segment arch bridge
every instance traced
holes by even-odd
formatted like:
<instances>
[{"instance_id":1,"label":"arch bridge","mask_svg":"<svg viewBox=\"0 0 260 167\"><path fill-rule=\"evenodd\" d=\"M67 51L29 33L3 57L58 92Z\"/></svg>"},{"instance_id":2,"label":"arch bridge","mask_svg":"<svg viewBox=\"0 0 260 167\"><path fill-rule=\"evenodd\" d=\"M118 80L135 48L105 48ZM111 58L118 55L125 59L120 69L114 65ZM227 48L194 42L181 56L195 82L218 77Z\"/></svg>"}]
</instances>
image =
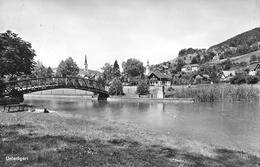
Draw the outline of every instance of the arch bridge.
<instances>
[{"instance_id":1,"label":"arch bridge","mask_svg":"<svg viewBox=\"0 0 260 167\"><path fill-rule=\"evenodd\" d=\"M93 92L94 94L98 94L98 100L106 100L109 96L108 92L105 90L105 86L101 83L97 81L94 80L77 77L47 77L43 78L32 78L28 79L5 82L5 88L4 95L7 96L23 96L23 94L31 93L33 92L46 90L62 88L68 88L89 91Z\"/></svg>"}]
</instances>

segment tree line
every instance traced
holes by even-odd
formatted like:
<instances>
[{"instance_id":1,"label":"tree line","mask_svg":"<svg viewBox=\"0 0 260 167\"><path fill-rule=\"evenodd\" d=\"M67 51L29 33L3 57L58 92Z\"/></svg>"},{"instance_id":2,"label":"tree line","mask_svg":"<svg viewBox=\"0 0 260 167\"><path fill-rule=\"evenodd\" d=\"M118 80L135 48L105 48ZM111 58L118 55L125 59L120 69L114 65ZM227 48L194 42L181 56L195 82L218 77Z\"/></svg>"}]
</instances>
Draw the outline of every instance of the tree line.
<instances>
[{"instance_id":1,"label":"tree line","mask_svg":"<svg viewBox=\"0 0 260 167\"><path fill-rule=\"evenodd\" d=\"M15 33L9 30L3 33L0 33L0 96L4 89L3 81L8 81L21 79L32 78L49 77L56 76L63 77L78 76L80 69L74 60L70 57L60 62L56 70L56 73L54 73L52 68L44 66L40 61L35 62L34 59L36 55L35 50L33 50L30 42L24 40ZM142 62L134 58L130 58L125 62L122 63L123 72L120 72L120 68L118 63L116 59L114 64L106 63L102 68L102 74L97 80L107 85L110 85L110 90L111 94L123 94L122 87L122 82L129 82L133 85L137 85L140 80L144 79L144 73L145 69Z\"/></svg>"}]
</instances>

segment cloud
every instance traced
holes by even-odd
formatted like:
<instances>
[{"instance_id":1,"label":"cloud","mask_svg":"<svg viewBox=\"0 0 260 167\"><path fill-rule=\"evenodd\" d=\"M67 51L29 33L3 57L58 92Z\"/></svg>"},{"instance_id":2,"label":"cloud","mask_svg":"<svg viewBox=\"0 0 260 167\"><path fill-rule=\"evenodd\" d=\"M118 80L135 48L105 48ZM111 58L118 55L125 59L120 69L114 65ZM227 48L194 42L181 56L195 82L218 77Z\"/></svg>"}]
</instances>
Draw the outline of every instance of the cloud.
<instances>
[{"instance_id":1,"label":"cloud","mask_svg":"<svg viewBox=\"0 0 260 167\"><path fill-rule=\"evenodd\" d=\"M37 59L41 61L48 66L57 66L61 60L69 56L73 57L81 68L84 64L84 54L88 54L88 60L90 68L99 69L107 62L113 63L115 59L119 59L119 64L132 56L145 62L149 58L151 64L162 62L176 57L180 49L190 47L200 48L201 47L206 48L249 29L256 27L259 23L255 15L258 14L255 0L244 1L240 0L218 1L199 0L195 1L151 0L77 0L78 1L64 0L49 1L43 0L12 0L6 1L0 0L0 32L10 29L17 33L24 39L30 41L37 54Z\"/></svg>"}]
</instances>

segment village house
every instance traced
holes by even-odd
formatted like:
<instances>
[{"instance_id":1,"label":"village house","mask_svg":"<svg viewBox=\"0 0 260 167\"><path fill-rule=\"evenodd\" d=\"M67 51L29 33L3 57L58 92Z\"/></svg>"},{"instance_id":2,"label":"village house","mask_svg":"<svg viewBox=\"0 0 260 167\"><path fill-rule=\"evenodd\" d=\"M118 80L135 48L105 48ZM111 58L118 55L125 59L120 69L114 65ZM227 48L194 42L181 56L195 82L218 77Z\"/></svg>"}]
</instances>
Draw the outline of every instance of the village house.
<instances>
[{"instance_id":1,"label":"village house","mask_svg":"<svg viewBox=\"0 0 260 167\"><path fill-rule=\"evenodd\" d=\"M235 76L236 75L235 70L226 70L222 71L222 72L221 76L220 81L225 82L229 82L231 78Z\"/></svg>"},{"instance_id":2,"label":"village house","mask_svg":"<svg viewBox=\"0 0 260 167\"><path fill-rule=\"evenodd\" d=\"M172 77L169 75L164 74L157 70L152 72L147 76L149 84L153 86L169 86L171 85L171 81Z\"/></svg>"},{"instance_id":3,"label":"village house","mask_svg":"<svg viewBox=\"0 0 260 167\"><path fill-rule=\"evenodd\" d=\"M219 55L215 55L212 60L212 62L218 62L220 59Z\"/></svg>"},{"instance_id":4,"label":"village house","mask_svg":"<svg viewBox=\"0 0 260 167\"><path fill-rule=\"evenodd\" d=\"M199 67L199 65L197 64L191 64L189 65L184 65L181 69L182 72L191 72L198 71Z\"/></svg>"},{"instance_id":5,"label":"village house","mask_svg":"<svg viewBox=\"0 0 260 167\"><path fill-rule=\"evenodd\" d=\"M256 75L258 69L259 71L260 69L260 62L258 61L254 61L253 63L252 61L248 67L249 71L249 75L254 76L252 75Z\"/></svg>"}]
</instances>

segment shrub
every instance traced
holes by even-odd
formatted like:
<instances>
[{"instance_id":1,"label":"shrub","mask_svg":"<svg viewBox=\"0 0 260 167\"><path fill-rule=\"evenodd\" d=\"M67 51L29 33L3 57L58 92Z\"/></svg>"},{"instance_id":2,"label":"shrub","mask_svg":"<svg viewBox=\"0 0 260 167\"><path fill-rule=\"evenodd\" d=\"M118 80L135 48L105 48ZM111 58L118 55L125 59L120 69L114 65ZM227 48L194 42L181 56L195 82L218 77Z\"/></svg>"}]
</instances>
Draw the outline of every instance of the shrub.
<instances>
[{"instance_id":1,"label":"shrub","mask_svg":"<svg viewBox=\"0 0 260 167\"><path fill-rule=\"evenodd\" d=\"M123 88L122 83L118 78L114 78L112 81L112 82L109 88L109 94L112 95L123 95Z\"/></svg>"},{"instance_id":2,"label":"shrub","mask_svg":"<svg viewBox=\"0 0 260 167\"><path fill-rule=\"evenodd\" d=\"M12 89L10 93L10 97L23 97L23 93L15 89Z\"/></svg>"},{"instance_id":3,"label":"shrub","mask_svg":"<svg viewBox=\"0 0 260 167\"><path fill-rule=\"evenodd\" d=\"M5 86L3 80L0 79L0 98L3 97L4 89L5 91Z\"/></svg>"},{"instance_id":4,"label":"shrub","mask_svg":"<svg viewBox=\"0 0 260 167\"><path fill-rule=\"evenodd\" d=\"M246 76L244 75L237 75L235 76L230 79L230 83L233 84L241 84L246 83Z\"/></svg>"},{"instance_id":5,"label":"shrub","mask_svg":"<svg viewBox=\"0 0 260 167\"><path fill-rule=\"evenodd\" d=\"M173 91L176 90L172 87L169 87L167 90L167 91L171 92L169 91Z\"/></svg>"},{"instance_id":6,"label":"shrub","mask_svg":"<svg viewBox=\"0 0 260 167\"><path fill-rule=\"evenodd\" d=\"M246 82L247 80L247 84L254 84L258 83L259 79L259 77L257 76L248 76Z\"/></svg>"},{"instance_id":7,"label":"shrub","mask_svg":"<svg viewBox=\"0 0 260 167\"><path fill-rule=\"evenodd\" d=\"M149 86L146 81L142 80L140 81L139 82L137 86L137 94L141 95L145 95L149 94Z\"/></svg>"},{"instance_id":8,"label":"shrub","mask_svg":"<svg viewBox=\"0 0 260 167\"><path fill-rule=\"evenodd\" d=\"M259 93L260 93L258 89L251 86L245 85L218 85L212 84L214 85L202 86L197 86L189 88L187 87L183 87L175 90L174 94L173 94L169 97L184 98L194 98L195 101L200 102L207 102L224 101L228 100L235 101L239 101L243 100L251 102L260 100L259 99Z\"/></svg>"},{"instance_id":9,"label":"shrub","mask_svg":"<svg viewBox=\"0 0 260 167\"><path fill-rule=\"evenodd\" d=\"M258 76L260 79L260 68L258 71L257 69L256 76Z\"/></svg>"}]
</instances>

